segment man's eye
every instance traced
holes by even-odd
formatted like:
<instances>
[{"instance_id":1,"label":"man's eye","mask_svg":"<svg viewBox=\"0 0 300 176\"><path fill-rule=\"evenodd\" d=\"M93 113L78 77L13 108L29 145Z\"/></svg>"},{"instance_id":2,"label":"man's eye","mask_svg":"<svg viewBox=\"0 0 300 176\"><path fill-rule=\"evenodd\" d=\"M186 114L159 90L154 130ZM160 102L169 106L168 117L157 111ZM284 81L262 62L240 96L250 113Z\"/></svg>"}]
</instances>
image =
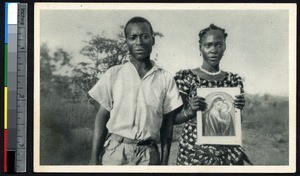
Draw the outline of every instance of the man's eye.
<instances>
[{"instance_id":1,"label":"man's eye","mask_svg":"<svg viewBox=\"0 0 300 176\"><path fill-rule=\"evenodd\" d=\"M218 42L217 47L223 47L223 43L219 43Z\"/></svg>"},{"instance_id":2,"label":"man's eye","mask_svg":"<svg viewBox=\"0 0 300 176\"><path fill-rule=\"evenodd\" d=\"M136 36L129 36L130 41L131 40L135 40Z\"/></svg>"},{"instance_id":3,"label":"man's eye","mask_svg":"<svg viewBox=\"0 0 300 176\"><path fill-rule=\"evenodd\" d=\"M204 44L204 47L209 48L211 47L211 44Z\"/></svg>"},{"instance_id":4,"label":"man's eye","mask_svg":"<svg viewBox=\"0 0 300 176\"><path fill-rule=\"evenodd\" d=\"M145 39L149 39L151 37L148 35L142 35L142 38Z\"/></svg>"}]
</instances>

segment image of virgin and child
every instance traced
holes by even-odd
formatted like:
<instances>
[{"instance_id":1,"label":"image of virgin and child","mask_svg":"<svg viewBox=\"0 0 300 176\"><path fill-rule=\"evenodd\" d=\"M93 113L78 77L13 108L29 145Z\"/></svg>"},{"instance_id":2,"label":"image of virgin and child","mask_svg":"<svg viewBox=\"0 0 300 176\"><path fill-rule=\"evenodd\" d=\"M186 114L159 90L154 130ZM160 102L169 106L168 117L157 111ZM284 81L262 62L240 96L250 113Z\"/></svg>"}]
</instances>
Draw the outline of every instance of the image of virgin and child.
<instances>
[{"instance_id":1,"label":"image of virgin and child","mask_svg":"<svg viewBox=\"0 0 300 176\"><path fill-rule=\"evenodd\" d=\"M202 116L203 124L202 122L203 128L203 136L235 136L235 132L234 121L233 116L234 118L234 114L232 111L232 101L228 100L221 96L213 96L212 100L208 107L206 111L204 111Z\"/></svg>"}]
</instances>

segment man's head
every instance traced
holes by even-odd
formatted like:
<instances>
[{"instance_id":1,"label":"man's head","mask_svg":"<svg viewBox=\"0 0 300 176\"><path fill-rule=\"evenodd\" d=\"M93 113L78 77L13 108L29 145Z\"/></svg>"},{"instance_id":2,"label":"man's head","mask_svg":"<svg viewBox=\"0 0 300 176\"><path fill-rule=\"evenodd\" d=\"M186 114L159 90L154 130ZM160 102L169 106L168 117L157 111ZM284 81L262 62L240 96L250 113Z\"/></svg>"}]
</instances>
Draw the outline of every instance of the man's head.
<instances>
[{"instance_id":1,"label":"man's head","mask_svg":"<svg viewBox=\"0 0 300 176\"><path fill-rule=\"evenodd\" d=\"M125 37L127 38L127 28L130 23L145 23L149 25L152 37L154 34L153 29L151 23L146 19L142 17L134 17L130 19L126 24L124 30Z\"/></svg>"},{"instance_id":2,"label":"man's head","mask_svg":"<svg viewBox=\"0 0 300 176\"><path fill-rule=\"evenodd\" d=\"M150 55L152 51L152 47L155 43L154 34L152 27L149 21L141 17L134 17L128 21L124 29L126 40L126 44L127 42L128 49L131 55L134 59L139 60L150 59Z\"/></svg>"}]
</instances>

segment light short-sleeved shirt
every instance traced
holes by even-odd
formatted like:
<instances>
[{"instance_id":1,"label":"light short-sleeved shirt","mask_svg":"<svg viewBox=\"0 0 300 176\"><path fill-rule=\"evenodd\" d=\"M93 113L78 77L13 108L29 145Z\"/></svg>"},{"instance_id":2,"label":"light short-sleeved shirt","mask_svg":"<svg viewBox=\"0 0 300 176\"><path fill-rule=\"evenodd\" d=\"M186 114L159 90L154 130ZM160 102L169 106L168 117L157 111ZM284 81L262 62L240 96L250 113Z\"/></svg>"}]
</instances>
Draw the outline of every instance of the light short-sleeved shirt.
<instances>
[{"instance_id":1,"label":"light short-sleeved shirt","mask_svg":"<svg viewBox=\"0 0 300 176\"><path fill-rule=\"evenodd\" d=\"M139 140L145 140L150 139L159 141L160 131L164 114L166 114L174 110L182 105L182 100L172 75L158 66L152 61L153 67L141 80L134 65L130 62L112 67L105 72L101 78L89 92L89 95L101 104L106 109L110 112L110 118L107 124L108 132L116 134L132 139Z\"/></svg>"}]
</instances>

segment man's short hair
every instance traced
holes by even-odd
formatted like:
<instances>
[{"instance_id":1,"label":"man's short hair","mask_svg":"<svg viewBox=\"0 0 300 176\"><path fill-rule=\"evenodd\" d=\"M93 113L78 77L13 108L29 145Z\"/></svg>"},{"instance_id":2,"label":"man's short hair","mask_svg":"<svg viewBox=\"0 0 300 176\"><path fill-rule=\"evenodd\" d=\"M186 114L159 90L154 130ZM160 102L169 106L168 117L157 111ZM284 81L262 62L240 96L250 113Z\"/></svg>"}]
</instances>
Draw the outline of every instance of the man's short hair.
<instances>
[{"instance_id":1,"label":"man's short hair","mask_svg":"<svg viewBox=\"0 0 300 176\"><path fill-rule=\"evenodd\" d=\"M150 22L146 19L145 18L136 16L136 17L131 18L126 24L124 30L125 37L127 37L127 33L126 32L127 26L131 23L146 23L150 26L151 34L152 35L154 34L152 26Z\"/></svg>"}]
</instances>

